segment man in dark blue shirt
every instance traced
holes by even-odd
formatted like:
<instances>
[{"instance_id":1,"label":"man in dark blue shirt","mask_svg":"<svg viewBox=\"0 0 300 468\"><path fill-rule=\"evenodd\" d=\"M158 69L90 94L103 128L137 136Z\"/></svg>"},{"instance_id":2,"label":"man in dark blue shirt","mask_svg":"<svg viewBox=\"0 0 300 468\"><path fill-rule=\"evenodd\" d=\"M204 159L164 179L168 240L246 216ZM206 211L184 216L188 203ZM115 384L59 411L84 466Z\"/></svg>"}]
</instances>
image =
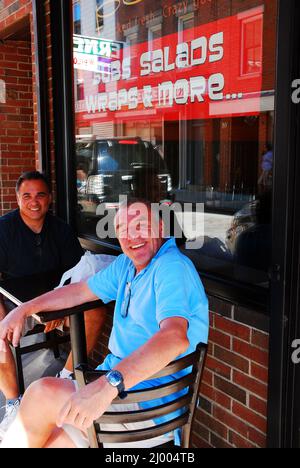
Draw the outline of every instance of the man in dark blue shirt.
<instances>
[{"instance_id":1,"label":"man in dark blue shirt","mask_svg":"<svg viewBox=\"0 0 300 468\"><path fill-rule=\"evenodd\" d=\"M66 271L78 263L83 253L79 241L68 224L58 218L49 214L48 212L52 199L47 179L39 172L24 173L17 182L16 191L19 209L0 217L0 270L3 278L13 278L22 277L54 270ZM0 440L15 414L19 403L15 364L11 350L7 344L7 350L5 363L0 363L0 389L4 394L7 400L6 415L0 426ZM105 318L105 309L101 310L89 311L85 316L88 347L88 351L92 350L96 344L98 336ZM0 322L9 310L9 304L0 299ZM63 371L63 376L68 376L72 373L73 363L70 355ZM52 325L48 325L45 331L50 331Z\"/></svg>"}]
</instances>

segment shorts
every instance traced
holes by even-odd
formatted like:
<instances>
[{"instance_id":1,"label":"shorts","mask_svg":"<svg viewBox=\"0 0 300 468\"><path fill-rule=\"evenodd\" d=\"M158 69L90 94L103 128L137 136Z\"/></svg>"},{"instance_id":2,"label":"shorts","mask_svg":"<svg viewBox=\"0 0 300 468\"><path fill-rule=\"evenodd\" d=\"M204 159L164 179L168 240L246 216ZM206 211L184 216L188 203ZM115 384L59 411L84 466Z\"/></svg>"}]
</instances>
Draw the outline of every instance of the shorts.
<instances>
[{"instance_id":1,"label":"shorts","mask_svg":"<svg viewBox=\"0 0 300 468\"><path fill-rule=\"evenodd\" d=\"M153 438L141 441L125 443L104 443L102 448L150 448L164 444L174 440L174 434L173 432ZM118 424L101 424L101 430L106 431L111 431L122 432L132 430L148 428L155 426L154 421L147 421L143 422L130 423ZM69 425L64 425L63 428L76 447L81 449L85 448L89 448L89 442L86 434L82 433L79 429ZM106 410L112 412L117 411L128 411L139 410L140 407L137 403L133 404L112 405ZM78 387L77 382L74 382L77 389Z\"/></svg>"}]
</instances>

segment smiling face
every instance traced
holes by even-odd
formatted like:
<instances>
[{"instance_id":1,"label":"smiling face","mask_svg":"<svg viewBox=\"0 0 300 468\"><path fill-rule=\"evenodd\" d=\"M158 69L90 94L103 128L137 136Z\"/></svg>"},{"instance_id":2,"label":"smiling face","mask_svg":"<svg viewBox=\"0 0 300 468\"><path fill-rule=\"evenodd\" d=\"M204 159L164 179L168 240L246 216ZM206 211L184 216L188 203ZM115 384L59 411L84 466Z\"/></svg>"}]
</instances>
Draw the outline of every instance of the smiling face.
<instances>
[{"instance_id":1,"label":"smiling face","mask_svg":"<svg viewBox=\"0 0 300 468\"><path fill-rule=\"evenodd\" d=\"M42 224L48 211L52 200L51 195L47 186L43 180L25 180L21 185L17 194L17 200L20 210L21 216L25 223L29 225L41 222Z\"/></svg>"},{"instance_id":2,"label":"smiling face","mask_svg":"<svg viewBox=\"0 0 300 468\"><path fill-rule=\"evenodd\" d=\"M164 241L162 236L163 228L162 221L153 213L149 207L142 203L135 203L127 207L121 207L116 216L115 223L116 233L120 243L123 253L131 259L138 273L142 270L149 264L160 248Z\"/></svg>"}]
</instances>

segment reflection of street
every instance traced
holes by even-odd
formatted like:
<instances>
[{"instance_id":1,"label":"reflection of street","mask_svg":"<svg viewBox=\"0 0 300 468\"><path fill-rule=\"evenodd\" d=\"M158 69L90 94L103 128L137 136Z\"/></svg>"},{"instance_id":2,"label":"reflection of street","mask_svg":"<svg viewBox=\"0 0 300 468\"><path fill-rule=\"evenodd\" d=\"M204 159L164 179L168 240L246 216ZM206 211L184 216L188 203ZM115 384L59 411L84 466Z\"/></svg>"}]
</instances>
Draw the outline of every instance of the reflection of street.
<instances>
[{"instance_id":1,"label":"reflection of street","mask_svg":"<svg viewBox=\"0 0 300 468\"><path fill-rule=\"evenodd\" d=\"M185 236L189 239L200 238L200 237L204 238L204 235L211 238L217 238L225 244L226 232L231 225L232 220L232 216L214 213L193 213L190 211L186 211L183 213L176 213L177 218L180 226L182 226L182 218L183 220L183 229Z\"/></svg>"},{"instance_id":2,"label":"reflection of street","mask_svg":"<svg viewBox=\"0 0 300 468\"><path fill-rule=\"evenodd\" d=\"M214 238L215 237L219 239L225 244L226 234L227 231L230 227L232 222L233 216L215 213L205 213L204 217L205 229L205 235L209 237Z\"/></svg>"},{"instance_id":3,"label":"reflection of street","mask_svg":"<svg viewBox=\"0 0 300 468\"><path fill-rule=\"evenodd\" d=\"M183 231L184 235L188 241L196 241L193 245L189 242L188 248L201 249L208 242L213 241L215 246L219 246L215 250L215 255L218 257L219 248L222 248L222 256L227 250L225 243L226 233L231 225L232 220L232 216L213 213L204 213L199 211L195 212L185 210L183 213L176 213L177 220L180 227ZM175 233L175 237L181 237L181 233Z\"/></svg>"}]
</instances>

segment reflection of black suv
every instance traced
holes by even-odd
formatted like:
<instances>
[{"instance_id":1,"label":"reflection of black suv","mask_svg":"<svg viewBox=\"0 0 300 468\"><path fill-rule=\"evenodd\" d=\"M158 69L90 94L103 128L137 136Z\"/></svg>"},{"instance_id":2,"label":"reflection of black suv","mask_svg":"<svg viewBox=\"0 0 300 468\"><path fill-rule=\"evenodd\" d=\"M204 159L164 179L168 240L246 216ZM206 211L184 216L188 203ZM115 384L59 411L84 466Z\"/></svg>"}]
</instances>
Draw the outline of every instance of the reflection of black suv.
<instances>
[{"instance_id":1,"label":"reflection of black suv","mask_svg":"<svg viewBox=\"0 0 300 468\"><path fill-rule=\"evenodd\" d=\"M172 189L171 178L161 153L150 142L144 141L139 138L125 137L105 139L104 138L87 136L77 137L76 148L77 180L78 198L79 209L82 215L95 216L99 203L116 204L120 195L132 196L146 198L157 202L170 198L170 193Z\"/></svg>"}]
</instances>

